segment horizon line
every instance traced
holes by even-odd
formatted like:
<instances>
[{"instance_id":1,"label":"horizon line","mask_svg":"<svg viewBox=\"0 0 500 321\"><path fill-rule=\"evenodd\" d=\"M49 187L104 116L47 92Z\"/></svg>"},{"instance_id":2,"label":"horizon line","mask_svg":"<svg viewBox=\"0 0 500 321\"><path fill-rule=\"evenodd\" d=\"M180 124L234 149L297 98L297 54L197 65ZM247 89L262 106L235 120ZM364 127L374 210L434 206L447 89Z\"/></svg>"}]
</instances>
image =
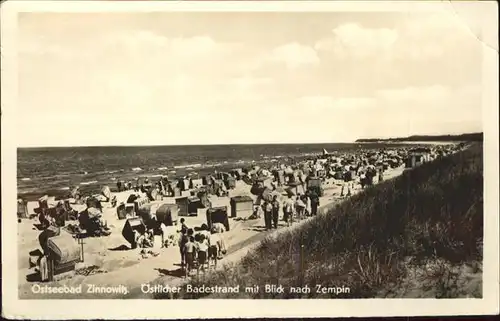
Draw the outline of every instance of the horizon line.
<instances>
[{"instance_id":1,"label":"horizon line","mask_svg":"<svg viewBox=\"0 0 500 321\"><path fill-rule=\"evenodd\" d=\"M91 147L151 147L183 147L190 146L194 147L199 146L231 146L254 145L310 145L333 144L346 144L357 143L354 141L350 141L346 142L307 142L285 143L264 143L260 142L250 143L209 143L187 144L162 144L140 145L84 145L52 146L18 146L17 149L24 149L47 148L65 148L80 147L84 148Z\"/></svg>"},{"instance_id":2,"label":"horizon line","mask_svg":"<svg viewBox=\"0 0 500 321\"><path fill-rule=\"evenodd\" d=\"M85 145L53 146L16 146L17 149L65 148L73 148L77 147L84 148L101 148L108 147L106 148L119 147L183 147L190 146L194 147L199 146L229 146L262 145L305 145L340 144L353 144L374 143L372 142L359 142L356 140L383 140L387 142L393 140L399 140L407 138L416 137L414 136L426 137L457 136L484 134L484 131L478 132L469 132L458 134L415 134L402 137L391 137L385 138L381 137L369 138L358 138L352 141L328 142L303 142L271 143L254 142L246 143L219 143L179 144L162 144L140 145Z\"/></svg>"}]
</instances>

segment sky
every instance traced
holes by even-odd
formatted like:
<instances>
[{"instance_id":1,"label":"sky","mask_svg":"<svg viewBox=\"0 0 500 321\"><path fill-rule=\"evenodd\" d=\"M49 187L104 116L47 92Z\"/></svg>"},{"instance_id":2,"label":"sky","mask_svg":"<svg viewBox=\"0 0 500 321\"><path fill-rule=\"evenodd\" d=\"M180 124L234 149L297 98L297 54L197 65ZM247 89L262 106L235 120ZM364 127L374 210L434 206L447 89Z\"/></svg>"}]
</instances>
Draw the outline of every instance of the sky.
<instances>
[{"instance_id":1,"label":"sky","mask_svg":"<svg viewBox=\"0 0 500 321\"><path fill-rule=\"evenodd\" d=\"M214 13L153 12L149 13L20 13L18 23L18 146L163 145L245 143L304 143L349 142L360 138L399 137L417 134L449 134L482 131L481 78L482 49L475 26L450 13L347 12L309 13L238 12Z\"/></svg>"}]
</instances>

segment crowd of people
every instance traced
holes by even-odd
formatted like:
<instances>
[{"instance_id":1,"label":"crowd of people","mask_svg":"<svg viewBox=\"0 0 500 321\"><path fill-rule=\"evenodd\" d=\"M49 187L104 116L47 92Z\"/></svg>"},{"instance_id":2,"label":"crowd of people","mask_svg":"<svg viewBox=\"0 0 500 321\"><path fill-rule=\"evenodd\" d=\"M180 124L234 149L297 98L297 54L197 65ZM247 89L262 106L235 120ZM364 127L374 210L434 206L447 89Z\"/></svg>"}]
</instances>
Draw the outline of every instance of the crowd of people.
<instances>
[{"instance_id":1,"label":"crowd of people","mask_svg":"<svg viewBox=\"0 0 500 321\"><path fill-rule=\"evenodd\" d=\"M181 225L179 242L179 246L181 259L181 267L184 269L186 278L190 274L193 269L196 269L198 275L200 271L206 272L210 267L212 263L215 269L217 266L217 261L221 259L227 252L226 246L222 234L225 230L224 225L220 223L214 223L211 229L209 228L207 224L202 224L198 231L187 226L183 217L180 221Z\"/></svg>"},{"instance_id":2,"label":"crowd of people","mask_svg":"<svg viewBox=\"0 0 500 321\"><path fill-rule=\"evenodd\" d=\"M264 200L260 206L256 208L257 217L264 216L265 229L268 230L277 229L278 227L280 208L283 214L282 219L286 224L287 226L291 226L294 221L299 221L307 217L315 216L320 205L320 199L318 193L306 191L305 194L294 196L291 192L281 205L277 195L274 195L271 201Z\"/></svg>"}]
</instances>

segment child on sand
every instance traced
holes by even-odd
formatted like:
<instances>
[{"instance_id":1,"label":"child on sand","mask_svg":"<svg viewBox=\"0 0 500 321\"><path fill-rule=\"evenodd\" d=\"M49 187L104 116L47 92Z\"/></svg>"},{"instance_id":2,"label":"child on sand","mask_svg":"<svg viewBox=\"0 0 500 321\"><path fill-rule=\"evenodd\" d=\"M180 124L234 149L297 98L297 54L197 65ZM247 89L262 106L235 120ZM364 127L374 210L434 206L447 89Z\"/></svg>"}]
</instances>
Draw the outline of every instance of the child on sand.
<instances>
[{"instance_id":1,"label":"child on sand","mask_svg":"<svg viewBox=\"0 0 500 321\"><path fill-rule=\"evenodd\" d=\"M184 246L185 260L186 264L185 265L185 272L186 272L185 276L187 277L192 269L194 268L194 256L196 248L194 241L194 237L190 236L187 240L186 244Z\"/></svg>"},{"instance_id":2,"label":"child on sand","mask_svg":"<svg viewBox=\"0 0 500 321\"><path fill-rule=\"evenodd\" d=\"M208 240L206 239L204 234L198 234L200 235L199 240L197 243L197 258L198 262L197 273L199 273L200 269L204 271L205 273L205 264L207 264L208 248Z\"/></svg>"},{"instance_id":3,"label":"child on sand","mask_svg":"<svg viewBox=\"0 0 500 321\"><path fill-rule=\"evenodd\" d=\"M304 216L304 214L306 206L303 201L301 196L300 193L297 197L295 204L296 211L298 220L301 221Z\"/></svg>"},{"instance_id":4,"label":"child on sand","mask_svg":"<svg viewBox=\"0 0 500 321\"><path fill-rule=\"evenodd\" d=\"M283 217L285 222L287 223L287 226L291 226L293 222L293 213L294 205L291 194L289 194L287 199L285 201L283 207L284 217Z\"/></svg>"}]
</instances>

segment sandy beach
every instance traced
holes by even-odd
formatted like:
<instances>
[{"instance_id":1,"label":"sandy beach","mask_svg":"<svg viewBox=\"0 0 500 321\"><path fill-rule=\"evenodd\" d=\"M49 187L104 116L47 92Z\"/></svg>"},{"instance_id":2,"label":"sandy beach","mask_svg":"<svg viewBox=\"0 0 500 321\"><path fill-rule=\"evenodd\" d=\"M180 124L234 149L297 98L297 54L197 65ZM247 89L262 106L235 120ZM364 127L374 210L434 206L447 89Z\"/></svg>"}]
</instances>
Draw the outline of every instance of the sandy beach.
<instances>
[{"instance_id":1,"label":"sandy beach","mask_svg":"<svg viewBox=\"0 0 500 321\"><path fill-rule=\"evenodd\" d=\"M72 287L82 284L84 289L90 285L97 285L101 287L112 287L125 286L129 291L111 294L87 293L85 289L81 294L76 295L58 294L40 294L34 293L33 285L39 283L30 281L33 277L34 269L29 267L29 252L38 248L38 236L39 232L34 226L35 220L22 220L18 227L18 237L19 255L18 259L19 273L19 298L24 299L51 299L58 298L62 299L111 298L131 298L150 297L151 294L143 293L142 284L163 284L172 286L183 282L180 260L179 247L174 245L167 248L159 248L160 240L155 241L156 248L151 249L160 255L143 258L140 254L140 249L129 249L129 244L123 237L121 233L125 220L119 220L115 208L108 207L103 209L103 217L107 222L111 235L103 237L93 237L84 239L84 263L79 263L76 273L58 276L53 282L43 284L53 287L64 286ZM226 256L218 263L218 267L222 267L225 263L236 262L240 259L254 246L271 233L279 233L285 229L297 227L300 223L296 223L291 227L285 227L285 223L281 219L281 212L278 231L265 231L263 218L252 220L240 220L230 219L230 231L225 232L224 236L228 249ZM344 198L340 196L342 185L340 181L330 178L324 184L325 194L320 200L319 214L326 212L332 205ZM230 197L237 195L248 195L256 199L250 192L250 186L241 181L237 181L236 189L231 189L228 197L221 197L211 196L210 200L214 206L229 206ZM207 220L204 215L195 216L185 217L187 226L199 226ZM384 172L385 179L391 179L403 173L404 166ZM131 193L131 191L115 193L119 202L126 200ZM90 267L94 271L86 277L77 272ZM357 193L361 189L358 184L352 193ZM168 227L175 230L177 227Z\"/></svg>"}]
</instances>

